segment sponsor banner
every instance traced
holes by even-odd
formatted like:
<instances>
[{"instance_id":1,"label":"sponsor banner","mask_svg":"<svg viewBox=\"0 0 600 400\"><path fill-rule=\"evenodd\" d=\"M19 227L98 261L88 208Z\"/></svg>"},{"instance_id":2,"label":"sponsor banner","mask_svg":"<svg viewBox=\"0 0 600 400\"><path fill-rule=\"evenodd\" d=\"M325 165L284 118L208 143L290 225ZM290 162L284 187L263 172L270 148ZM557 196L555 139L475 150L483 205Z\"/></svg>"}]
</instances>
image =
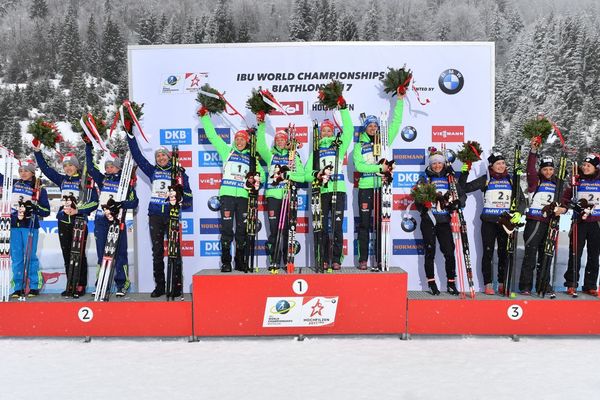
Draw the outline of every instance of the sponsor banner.
<instances>
[{"instance_id":1,"label":"sponsor banner","mask_svg":"<svg viewBox=\"0 0 600 400\"><path fill-rule=\"evenodd\" d=\"M222 174L220 173L200 173L199 176L199 189L219 189L221 184Z\"/></svg>"},{"instance_id":2,"label":"sponsor banner","mask_svg":"<svg viewBox=\"0 0 600 400\"><path fill-rule=\"evenodd\" d=\"M425 165L425 149L393 149L393 159L396 165Z\"/></svg>"},{"instance_id":3,"label":"sponsor banner","mask_svg":"<svg viewBox=\"0 0 600 400\"><path fill-rule=\"evenodd\" d=\"M160 145L191 145L192 141L191 128L169 128L167 129L160 129Z\"/></svg>"},{"instance_id":4,"label":"sponsor banner","mask_svg":"<svg viewBox=\"0 0 600 400\"><path fill-rule=\"evenodd\" d=\"M199 218L199 234L220 234L221 219L219 218Z\"/></svg>"},{"instance_id":5,"label":"sponsor banner","mask_svg":"<svg viewBox=\"0 0 600 400\"><path fill-rule=\"evenodd\" d=\"M182 218L181 220L181 224L182 234L185 234L190 235L194 234L194 220L191 218Z\"/></svg>"},{"instance_id":6,"label":"sponsor banner","mask_svg":"<svg viewBox=\"0 0 600 400\"><path fill-rule=\"evenodd\" d=\"M464 126L432 126L432 142L457 142L461 143L464 142Z\"/></svg>"},{"instance_id":7,"label":"sponsor banner","mask_svg":"<svg viewBox=\"0 0 600 400\"><path fill-rule=\"evenodd\" d=\"M215 150L210 150L206 151L198 151L198 166L203 167L222 167L222 161L217 151Z\"/></svg>"},{"instance_id":8,"label":"sponsor banner","mask_svg":"<svg viewBox=\"0 0 600 400\"><path fill-rule=\"evenodd\" d=\"M195 253L194 248L194 241L192 240L181 240L181 253L182 257L194 257ZM164 257L168 256L168 252L167 249L168 245L168 241L166 239L163 244L164 252Z\"/></svg>"},{"instance_id":9,"label":"sponsor banner","mask_svg":"<svg viewBox=\"0 0 600 400\"><path fill-rule=\"evenodd\" d=\"M184 151L180 150L179 153L179 157L181 166L185 168L189 168L192 167L193 163L192 158L192 151Z\"/></svg>"},{"instance_id":10,"label":"sponsor banner","mask_svg":"<svg viewBox=\"0 0 600 400\"><path fill-rule=\"evenodd\" d=\"M393 194L393 210L416 210L415 204L410 194Z\"/></svg>"},{"instance_id":11,"label":"sponsor banner","mask_svg":"<svg viewBox=\"0 0 600 400\"><path fill-rule=\"evenodd\" d=\"M296 232L300 234L305 234L309 233L309 221L308 217L298 217L297 219Z\"/></svg>"},{"instance_id":12,"label":"sponsor banner","mask_svg":"<svg viewBox=\"0 0 600 400\"><path fill-rule=\"evenodd\" d=\"M215 128L216 131L219 137L221 137L226 143L230 144L230 128ZM210 144L210 142L207 137L204 129L202 128L198 128L198 143L201 144Z\"/></svg>"},{"instance_id":13,"label":"sponsor banner","mask_svg":"<svg viewBox=\"0 0 600 400\"><path fill-rule=\"evenodd\" d=\"M304 101L281 101L280 103L287 114L291 116L294 115L304 115ZM274 116L278 116L285 115L284 113L277 109L272 111L269 115Z\"/></svg>"},{"instance_id":14,"label":"sponsor banner","mask_svg":"<svg viewBox=\"0 0 600 400\"><path fill-rule=\"evenodd\" d=\"M200 256L216 257L221 255L221 246L219 240L200 240Z\"/></svg>"},{"instance_id":15,"label":"sponsor banner","mask_svg":"<svg viewBox=\"0 0 600 400\"><path fill-rule=\"evenodd\" d=\"M424 244L422 239L393 239L393 255L424 255Z\"/></svg>"},{"instance_id":16,"label":"sponsor banner","mask_svg":"<svg viewBox=\"0 0 600 400\"><path fill-rule=\"evenodd\" d=\"M424 171L402 171L398 172L394 172L393 188L405 188L409 189L413 187L418 181L420 177L425 176Z\"/></svg>"},{"instance_id":17,"label":"sponsor banner","mask_svg":"<svg viewBox=\"0 0 600 400\"><path fill-rule=\"evenodd\" d=\"M308 127L306 126L297 126L295 127L296 133L296 138L299 143L308 143ZM277 127L276 129L275 127L275 132L288 129L288 127Z\"/></svg>"},{"instance_id":18,"label":"sponsor banner","mask_svg":"<svg viewBox=\"0 0 600 400\"><path fill-rule=\"evenodd\" d=\"M263 323L263 327L306 327L329 326L334 325L337 311L337 305L339 301L339 296L320 296L316 297L268 297L266 301Z\"/></svg>"}]
</instances>

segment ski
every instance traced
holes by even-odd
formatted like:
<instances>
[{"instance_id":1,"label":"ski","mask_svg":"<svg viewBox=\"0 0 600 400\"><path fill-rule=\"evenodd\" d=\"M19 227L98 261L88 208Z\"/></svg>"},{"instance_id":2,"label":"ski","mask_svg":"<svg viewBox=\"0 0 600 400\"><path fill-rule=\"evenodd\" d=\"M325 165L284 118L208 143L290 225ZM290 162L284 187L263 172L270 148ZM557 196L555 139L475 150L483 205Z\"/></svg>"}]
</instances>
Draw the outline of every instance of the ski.
<instances>
[{"instance_id":1,"label":"ski","mask_svg":"<svg viewBox=\"0 0 600 400\"><path fill-rule=\"evenodd\" d=\"M111 284L113 280L115 271L114 267L121 237L126 234L126 217L127 211L120 204L126 200L129 193L134 187L136 182L136 178L134 162L130 152L128 152L123 163L118 190L114 198L110 198L105 204L101 204L102 208L108 216L109 222L109 227L101 265L99 270L96 291L94 297L94 301L109 301Z\"/></svg>"},{"instance_id":2,"label":"ski","mask_svg":"<svg viewBox=\"0 0 600 400\"><path fill-rule=\"evenodd\" d=\"M580 267L580 257L578 253L578 224L584 210L583 209L587 207L587 200L578 198L579 194L578 188L580 183L579 180L579 170L577 160L572 163L571 185L572 189L572 197L569 205L572 209L571 234L571 244L573 276L572 281L575 288L578 282L576 278ZM576 288L571 295L574 299L578 297Z\"/></svg>"},{"instance_id":3,"label":"ski","mask_svg":"<svg viewBox=\"0 0 600 400\"><path fill-rule=\"evenodd\" d=\"M510 221L511 217L517 210L519 200L521 196L521 191L520 178L523 172L523 167L521 159L521 145L515 145L513 175L511 182L512 188L510 200L510 206L509 211L502 214L500 220L508 235L507 245L508 255L508 261L504 279L504 293L500 293L508 298L513 294L512 289L516 274L518 237L518 228L523 225L521 223L513 224Z\"/></svg>"},{"instance_id":4,"label":"ski","mask_svg":"<svg viewBox=\"0 0 600 400\"><path fill-rule=\"evenodd\" d=\"M4 177L1 189L0 196L0 302L9 301L10 291L11 262L10 251L11 220L12 198L12 192L15 158L10 150L0 146L0 156L3 161L2 167L0 171Z\"/></svg>"},{"instance_id":5,"label":"ski","mask_svg":"<svg viewBox=\"0 0 600 400\"><path fill-rule=\"evenodd\" d=\"M451 229L453 234L455 245L455 252L460 275L460 284L462 297L465 297L463 276L463 272L467 279L467 283L469 287L469 293L471 298L475 298L475 289L474 285L469 243L468 237L467 226L460 200L457 185L456 175L446 151L444 149L444 154L446 158L446 167L448 171L448 180L450 197L451 215ZM462 270L464 260L464 271Z\"/></svg>"},{"instance_id":6,"label":"ski","mask_svg":"<svg viewBox=\"0 0 600 400\"><path fill-rule=\"evenodd\" d=\"M69 264L68 269L68 279L66 293L66 297L79 298L79 293L83 287L80 282L81 274L81 262L86 248L87 228L87 216L83 214L79 213L75 215L73 225L73 239L71 247ZM94 189L94 181L88 173L85 162L81 176L79 199L77 200L72 196L64 199L66 203L70 202L73 207L77 202L77 209L89 202Z\"/></svg>"},{"instance_id":7,"label":"ski","mask_svg":"<svg viewBox=\"0 0 600 400\"><path fill-rule=\"evenodd\" d=\"M298 204L297 183L288 177L288 207L289 211L288 228L287 264L287 273L293 273L295 269L295 256L297 253L298 248L296 244L296 234L297 220ZM289 169L288 173L293 173L296 169L296 157L298 146L296 135L295 125L289 125L289 131L288 156L288 165Z\"/></svg>"},{"instance_id":8,"label":"ski","mask_svg":"<svg viewBox=\"0 0 600 400\"><path fill-rule=\"evenodd\" d=\"M34 250L33 247L33 243L35 230L35 226L37 219L37 208L39 200L41 188L41 178L34 176L33 179L33 190L31 199L24 202L20 201L18 207L24 207L26 210L27 218L29 218L29 228L26 247L25 250L23 267L22 288L22 294L18 301L25 301L29 292L29 281L28 274L31 261L31 255Z\"/></svg>"},{"instance_id":9,"label":"ski","mask_svg":"<svg viewBox=\"0 0 600 400\"><path fill-rule=\"evenodd\" d=\"M566 177L567 163L566 157L563 154L560 158L556 185L552 202L544 207L542 211L544 216L551 215L549 223L548 229L544 243L544 251L538 272L539 275L536 280L536 291L539 297L544 297L549 290L553 294L554 278L554 270L551 277L551 268L555 260L555 254L557 246L559 234L559 228L560 216L556 216L554 213L555 208L560 204L564 187L564 181Z\"/></svg>"},{"instance_id":10,"label":"ski","mask_svg":"<svg viewBox=\"0 0 600 400\"><path fill-rule=\"evenodd\" d=\"M312 222L314 245L315 272L320 273L324 272L323 247L322 243L323 227L321 192L321 184L318 178L318 171L320 171L319 132L319 127L318 123L315 119L313 122L313 163L312 168L314 175L311 185L311 206Z\"/></svg>"},{"instance_id":11,"label":"ski","mask_svg":"<svg viewBox=\"0 0 600 400\"><path fill-rule=\"evenodd\" d=\"M342 144L341 137L342 132L339 129L332 144L332 145L335 150L335 156L333 170L333 188L331 200L331 233L329 243L329 247L328 266L327 273L333 273L333 252L336 228L337 223L336 219L337 209L337 194L338 180L339 168L340 154L339 150ZM341 224L344 222L340 220L339 223Z\"/></svg>"},{"instance_id":12,"label":"ski","mask_svg":"<svg viewBox=\"0 0 600 400\"><path fill-rule=\"evenodd\" d=\"M171 161L172 162L171 179L171 185L169 188L169 192L175 191L175 204L171 204L169 216L168 238L167 251L168 258L166 282L166 295L167 301L174 300L179 295L183 301L183 278L181 248L181 225L180 221L181 207L181 201L183 197L183 173L180 162L178 146L173 146Z\"/></svg>"},{"instance_id":13,"label":"ski","mask_svg":"<svg viewBox=\"0 0 600 400\"><path fill-rule=\"evenodd\" d=\"M378 269L384 271L389 271L389 256L392 252L391 245L391 237L390 233L393 197L392 194L392 184L393 178L392 171L394 160L390 160L388 126L388 118L387 113L383 112L380 118L380 131L381 159L379 163L387 162L388 172L382 174L381 179L381 185L379 189L380 194L379 196L380 204L379 206L381 219L377 219L379 231L379 245L377 250L379 254L378 259Z\"/></svg>"},{"instance_id":14,"label":"ski","mask_svg":"<svg viewBox=\"0 0 600 400\"><path fill-rule=\"evenodd\" d=\"M255 258L256 253L255 248L258 223L258 191L254 180L258 174L257 169L256 131L253 127L248 130L250 142L250 152L249 171L246 177L246 188L248 191L248 202L246 224L246 230L247 240L244 253L245 272L257 272L258 267Z\"/></svg>"}]
</instances>

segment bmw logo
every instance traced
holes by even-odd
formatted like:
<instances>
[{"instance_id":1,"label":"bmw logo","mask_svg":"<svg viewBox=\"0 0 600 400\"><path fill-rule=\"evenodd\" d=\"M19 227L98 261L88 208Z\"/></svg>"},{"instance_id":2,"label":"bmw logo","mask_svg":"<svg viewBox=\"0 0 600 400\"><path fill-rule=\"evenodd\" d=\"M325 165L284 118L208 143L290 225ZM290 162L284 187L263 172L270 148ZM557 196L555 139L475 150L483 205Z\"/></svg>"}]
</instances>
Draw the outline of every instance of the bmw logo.
<instances>
[{"instance_id":1,"label":"bmw logo","mask_svg":"<svg viewBox=\"0 0 600 400\"><path fill-rule=\"evenodd\" d=\"M212 196L208 201L207 203L208 207L211 211L215 211L215 212L220 210L220 200L218 196Z\"/></svg>"},{"instance_id":2,"label":"bmw logo","mask_svg":"<svg viewBox=\"0 0 600 400\"><path fill-rule=\"evenodd\" d=\"M457 93L463 88L464 82L464 78L461 72L457 70L453 69L447 69L440 74L438 81L439 86L442 91L447 94L452 95Z\"/></svg>"},{"instance_id":3,"label":"bmw logo","mask_svg":"<svg viewBox=\"0 0 600 400\"><path fill-rule=\"evenodd\" d=\"M178 77L173 75L172 75L167 78L167 84L171 86L172 86L176 85L178 81Z\"/></svg>"},{"instance_id":4,"label":"bmw logo","mask_svg":"<svg viewBox=\"0 0 600 400\"><path fill-rule=\"evenodd\" d=\"M402 139L407 142L411 142L415 140L417 136L417 131L414 127L410 126L407 126L402 129L401 134Z\"/></svg>"},{"instance_id":5,"label":"bmw logo","mask_svg":"<svg viewBox=\"0 0 600 400\"><path fill-rule=\"evenodd\" d=\"M257 224L257 228L256 231L257 233L261 231L262 227L262 224L260 220L258 219L256 220Z\"/></svg>"},{"instance_id":6,"label":"bmw logo","mask_svg":"<svg viewBox=\"0 0 600 400\"><path fill-rule=\"evenodd\" d=\"M401 226L402 230L406 232L414 232L417 226L416 220L412 217L405 217L402 219Z\"/></svg>"},{"instance_id":7,"label":"bmw logo","mask_svg":"<svg viewBox=\"0 0 600 400\"><path fill-rule=\"evenodd\" d=\"M292 302L292 304L286 300L280 300L271 308L270 312L273 314L286 314L295 306L295 302Z\"/></svg>"},{"instance_id":8,"label":"bmw logo","mask_svg":"<svg viewBox=\"0 0 600 400\"><path fill-rule=\"evenodd\" d=\"M453 163L456 159L457 156L455 151L451 149L446 149L446 153L445 155L447 160L451 163Z\"/></svg>"}]
</instances>

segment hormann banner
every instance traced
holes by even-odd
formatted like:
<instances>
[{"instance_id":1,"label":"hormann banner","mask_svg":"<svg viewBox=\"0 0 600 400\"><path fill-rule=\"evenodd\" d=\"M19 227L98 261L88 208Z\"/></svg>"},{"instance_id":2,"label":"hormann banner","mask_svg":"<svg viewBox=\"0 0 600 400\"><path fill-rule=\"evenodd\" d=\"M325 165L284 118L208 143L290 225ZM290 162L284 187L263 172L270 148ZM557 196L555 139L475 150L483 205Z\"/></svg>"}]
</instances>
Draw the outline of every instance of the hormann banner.
<instances>
[{"instance_id":1,"label":"hormann banner","mask_svg":"<svg viewBox=\"0 0 600 400\"><path fill-rule=\"evenodd\" d=\"M184 269L186 289L190 287L192 274L203 268L219 268L219 190L222 173L222 161L208 141L196 114L199 106L195 99L199 88L206 83L224 93L227 99L244 117L224 115L212 117L219 135L229 143L237 130L256 124L255 117L244 107L252 88L269 89L282 105L285 112L278 111L267 117L267 143L272 143L275 131L292 123L298 128L300 142L307 143L299 151L305 163L312 145L312 120L334 119L341 124L339 113L323 110L317 100L318 90L334 78L344 83L344 95L356 129L355 142L360 132L360 113L379 115L384 112L391 116L397 99L382 92L381 80L389 67L399 68L405 65L414 72L414 86L406 96L401 130L390 150L389 158L396 160L393 189L394 197L391 258L392 264L409 271L409 289L421 289L426 286L423 269L423 247L418 214L408 195L427 165L426 147L445 143L449 149L458 149L465 140L478 140L487 151L493 142L494 48L492 43L444 43L375 42L371 43L294 43L231 45L132 46L128 47L131 99L145 104L142 122L145 132L151 136L149 145L137 138L146 156L152 161L155 147L177 145L186 155L186 167L194 197L193 212L183 213L185 246ZM140 204L136 219L137 276L141 292L153 290L152 263L147 215L147 209L150 187L146 177L139 173L138 189ZM355 218L358 214L356 177L351 144L344 169L348 196L344 221L344 267L357 265ZM301 247L295 263L299 266L312 265L312 239L307 186L299 191L301 232L297 237ZM481 193L469 198L465 215L468 221L474 270L478 270L481 249L479 217ZM263 247L268 233L267 214L262 199L259 215L262 227L258 235L259 266L267 265ZM445 285L443 258L438 252L436 262L438 279ZM485 172L486 165L478 162L471 173L471 179ZM476 285L482 277L477 274Z\"/></svg>"}]
</instances>

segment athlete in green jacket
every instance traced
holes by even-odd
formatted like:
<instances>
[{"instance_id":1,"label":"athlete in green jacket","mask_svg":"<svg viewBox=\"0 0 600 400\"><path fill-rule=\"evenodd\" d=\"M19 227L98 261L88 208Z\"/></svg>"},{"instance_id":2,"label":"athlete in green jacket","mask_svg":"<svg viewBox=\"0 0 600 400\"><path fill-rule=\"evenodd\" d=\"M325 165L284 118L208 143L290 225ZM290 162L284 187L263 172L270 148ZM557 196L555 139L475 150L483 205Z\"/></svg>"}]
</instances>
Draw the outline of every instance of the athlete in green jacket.
<instances>
[{"instance_id":1,"label":"athlete in green jacket","mask_svg":"<svg viewBox=\"0 0 600 400\"><path fill-rule=\"evenodd\" d=\"M381 188L381 179L380 174L389 171L388 163L375 159L373 152L373 139L375 134L379 128L380 122L376 116L370 115L364 120L362 132L360 136L359 141L354 147L353 154L353 159L356 171L360 173L358 198L359 220L358 236L359 264L358 268L365 271L367 267L369 236L372 226L373 199L375 189ZM402 121L404 102L404 96L399 94L398 99L395 106L392 121L388 133L388 148L391 148L393 142L399 132Z\"/></svg>"},{"instance_id":2,"label":"athlete in green jacket","mask_svg":"<svg viewBox=\"0 0 600 400\"><path fill-rule=\"evenodd\" d=\"M334 206L333 202L335 198L335 216L332 223L333 237L333 242L330 249L329 236L325 234L325 239L322 247L326 252L330 251L331 257L327 256L323 258L331 261L333 270L340 270L343 257L343 239L342 228L346 198L346 185L343 170L343 161L350 144L353 138L354 128L349 112L346 107L345 101L340 99L340 111L342 118L342 134L337 142L334 133L334 124L329 120L324 120L321 124L319 146L319 164L322 168L318 170L313 170L313 154L311 153L305 166L305 181L310 182L316 177L323 181L321 188L321 203L323 219L322 219L324 230L329 226L329 214ZM323 264L326 271L329 265L327 261ZM335 167L336 154L338 159L338 163Z\"/></svg>"},{"instance_id":3,"label":"athlete in green jacket","mask_svg":"<svg viewBox=\"0 0 600 400\"><path fill-rule=\"evenodd\" d=\"M290 191L288 182L304 183L305 171L298 151L291 161L289 150L291 143L288 130L279 130L275 134L273 147L269 148L266 141L265 128L265 122L261 116L257 116L258 123L257 138L257 150L261 157L267 164L269 169L265 195L267 204L269 227L269 234L267 244L267 252L269 256L269 270L276 271L279 267L280 257L283 253L284 264L286 262L289 224L290 208L286 206L284 222L280 221L282 207ZM290 168L285 172L281 171Z\"/></svg>"},{"instance_id":4,"label":"athlete in green jacket","mask_svg":"<svg viewBox=\"0 0 600 400\"><path fill-rule=\"evenodd\" d=\"M244 262L244 258L246 239L246 228L245 219L248 209L248 194L247 185L253 185L257 188L265 180L264 171L257 160L256 167L259 174L253 177L248 176L250 165L249 133L245 130L241 130L235 133L234 140L234 145L228 145L217 133L206 109L202 107L199 112L201 122L204 128L207 138L216 149L223 163L223 173L219 193L221 206L220 210L221 218L221 271L228 272L232 271L231 243L235 237L236 246L235 257L235 269L239 271L247 271ZM234 232L234 217L236 227Z\"/></svg>"}]
</instances>

